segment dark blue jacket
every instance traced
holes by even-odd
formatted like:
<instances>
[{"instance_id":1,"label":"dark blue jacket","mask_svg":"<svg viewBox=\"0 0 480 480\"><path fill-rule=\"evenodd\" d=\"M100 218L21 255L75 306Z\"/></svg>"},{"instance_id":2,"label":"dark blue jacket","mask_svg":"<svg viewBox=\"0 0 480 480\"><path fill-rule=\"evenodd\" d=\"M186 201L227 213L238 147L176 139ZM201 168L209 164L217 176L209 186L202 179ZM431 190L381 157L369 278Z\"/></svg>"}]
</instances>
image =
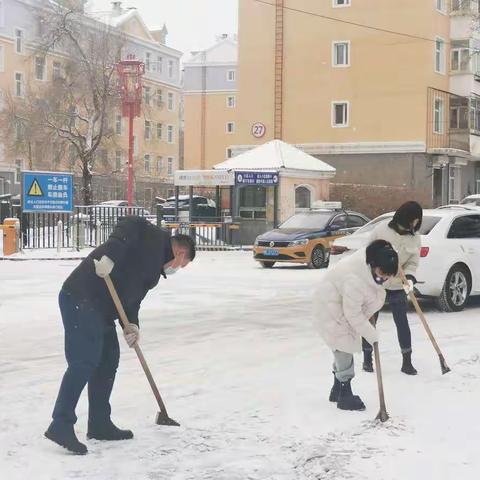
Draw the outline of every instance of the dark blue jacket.
<instances>
[{"instance_id":1,"label":"dark blue jacket","mask_svg":"<svg viewBox=\"0 0 480 480\"><path fill-rule=\"evenodd\" d=\"M115 264L111 277L113 283L116 288L125 310L129 321L138 325L138 313L141 303L148 291L156 286L163 272L164 265L174 258L172 249L170 233L152 224L143 218L132 216L121 218L108 240L90 253L71 274L63 284L63 290L71 294L77 302L85 307L91 307L102 313L106 321L112 322L119 317L104 280L96 275L93 260L98 260L104 255L108 256Z\"/></svg>"}]
</instances>

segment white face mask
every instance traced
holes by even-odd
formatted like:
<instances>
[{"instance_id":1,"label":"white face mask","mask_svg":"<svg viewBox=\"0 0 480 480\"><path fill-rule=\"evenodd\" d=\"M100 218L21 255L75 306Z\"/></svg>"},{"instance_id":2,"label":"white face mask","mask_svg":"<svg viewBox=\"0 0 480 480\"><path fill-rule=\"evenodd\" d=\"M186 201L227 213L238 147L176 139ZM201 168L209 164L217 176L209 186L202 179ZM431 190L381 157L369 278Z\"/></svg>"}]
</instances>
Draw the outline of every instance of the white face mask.
<instances>
[{"instance_id":1,"label":"white face mask","mask_svg":"<svg viewBox=\"0 0 480 480\"><path fill-rule=\"evenodd\" d=\"M167 276L170 276L178 272L179 268L169 267L167 267L164 271Z\"/></svg>"}]
</instances>

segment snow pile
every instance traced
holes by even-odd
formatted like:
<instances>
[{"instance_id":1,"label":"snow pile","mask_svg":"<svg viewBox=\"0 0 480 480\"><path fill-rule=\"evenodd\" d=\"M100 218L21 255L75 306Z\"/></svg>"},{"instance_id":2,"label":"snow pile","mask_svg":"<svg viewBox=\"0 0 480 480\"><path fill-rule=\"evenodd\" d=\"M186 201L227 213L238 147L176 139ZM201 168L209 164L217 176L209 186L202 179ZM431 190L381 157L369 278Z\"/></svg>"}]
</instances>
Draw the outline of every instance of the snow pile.
<instances>
[{"instance_id":1,"label":"snow pile","mask_svg":"<svg viewBox=\"0 0 480 480\"><path fill-rule=\"evenodd\" d=\"M72 457L42 437L48 423L65 363L63 355L63 333L56 300L61 283L78 261L26 262L0 262L2 289L0 295L0 405L0 466L1 478L47 480L181 480L292 480L296 479L373 480L477 479L480 463L476 439L480 436L478 405L480 385L480 325L476 305L459 314L439 314L427 306L426 313L452 372L442 377L439 362L414 312L410 314L414 345L414 363L420 375L411 378L400 373L400 356L391 314L382 312L379 322L386 401L391 420L384 424L374 422L378 407L375 375L358 372L353 387L366 403L366 412L343 412L327 401L331 382L331 355L313 329L310 315L312 286L325 273L294 266L262 270L246 252L202 252L192 266L164 282L147 296L141 311L142 348L172 417L182 424L181 428L155 426L157 407L134 353L121 344L122 358L112 400L114 420L122 427L133 428L135 440L116 443L86 441L90 452L86 457ZM76 427L79 439L85 441L87 406L85 393L77 410L79 420Z\"/></svg>"}]
</instances>

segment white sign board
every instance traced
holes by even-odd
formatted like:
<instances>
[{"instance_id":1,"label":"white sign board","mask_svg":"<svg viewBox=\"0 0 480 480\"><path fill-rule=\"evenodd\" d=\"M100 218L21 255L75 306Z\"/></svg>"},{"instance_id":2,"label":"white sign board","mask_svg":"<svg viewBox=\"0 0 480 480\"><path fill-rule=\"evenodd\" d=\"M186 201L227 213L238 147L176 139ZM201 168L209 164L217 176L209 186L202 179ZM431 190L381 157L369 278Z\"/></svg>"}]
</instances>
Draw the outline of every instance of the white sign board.
<instances>
[{"instance_id":1,"label":"white sign board","mask_svg":"<svg viewBox=\"0 0 480 480\"><path fill-rule=\"evenodd\" d=\"M234 171L214 170L178 170L175 172L174 183L175 186L202 186L206 187L215 186L231 186L235 184Z\"/></svg>"}]
</instances>

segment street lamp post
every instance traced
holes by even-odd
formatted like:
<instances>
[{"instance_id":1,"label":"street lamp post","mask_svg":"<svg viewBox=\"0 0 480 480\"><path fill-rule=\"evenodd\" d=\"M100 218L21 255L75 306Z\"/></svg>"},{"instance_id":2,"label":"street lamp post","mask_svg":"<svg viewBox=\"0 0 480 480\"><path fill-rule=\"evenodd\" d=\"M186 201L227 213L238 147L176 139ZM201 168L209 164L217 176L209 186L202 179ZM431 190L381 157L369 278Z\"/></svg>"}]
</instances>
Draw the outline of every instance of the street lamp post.
<instances>
[{"instance_id":1,"label":"street lamp post","mask_svg":"<svg viewBox=\"0 0 480 480\"><path fill-rule=\"evenodd\" d=\"M121 61L117 65L117 69L120 85L120 91L122 102L122 117L128 117L129 123L129 139L128 162L128 195L127 193L128 206L132 207L134 202L133 181L134 174L133 167L133 157L134 143L133 126L134 118L140 116L141 111L142 89L142 77L145 71L145 65L141 61L131 58Z\"/></svg>"}]
</instances>

